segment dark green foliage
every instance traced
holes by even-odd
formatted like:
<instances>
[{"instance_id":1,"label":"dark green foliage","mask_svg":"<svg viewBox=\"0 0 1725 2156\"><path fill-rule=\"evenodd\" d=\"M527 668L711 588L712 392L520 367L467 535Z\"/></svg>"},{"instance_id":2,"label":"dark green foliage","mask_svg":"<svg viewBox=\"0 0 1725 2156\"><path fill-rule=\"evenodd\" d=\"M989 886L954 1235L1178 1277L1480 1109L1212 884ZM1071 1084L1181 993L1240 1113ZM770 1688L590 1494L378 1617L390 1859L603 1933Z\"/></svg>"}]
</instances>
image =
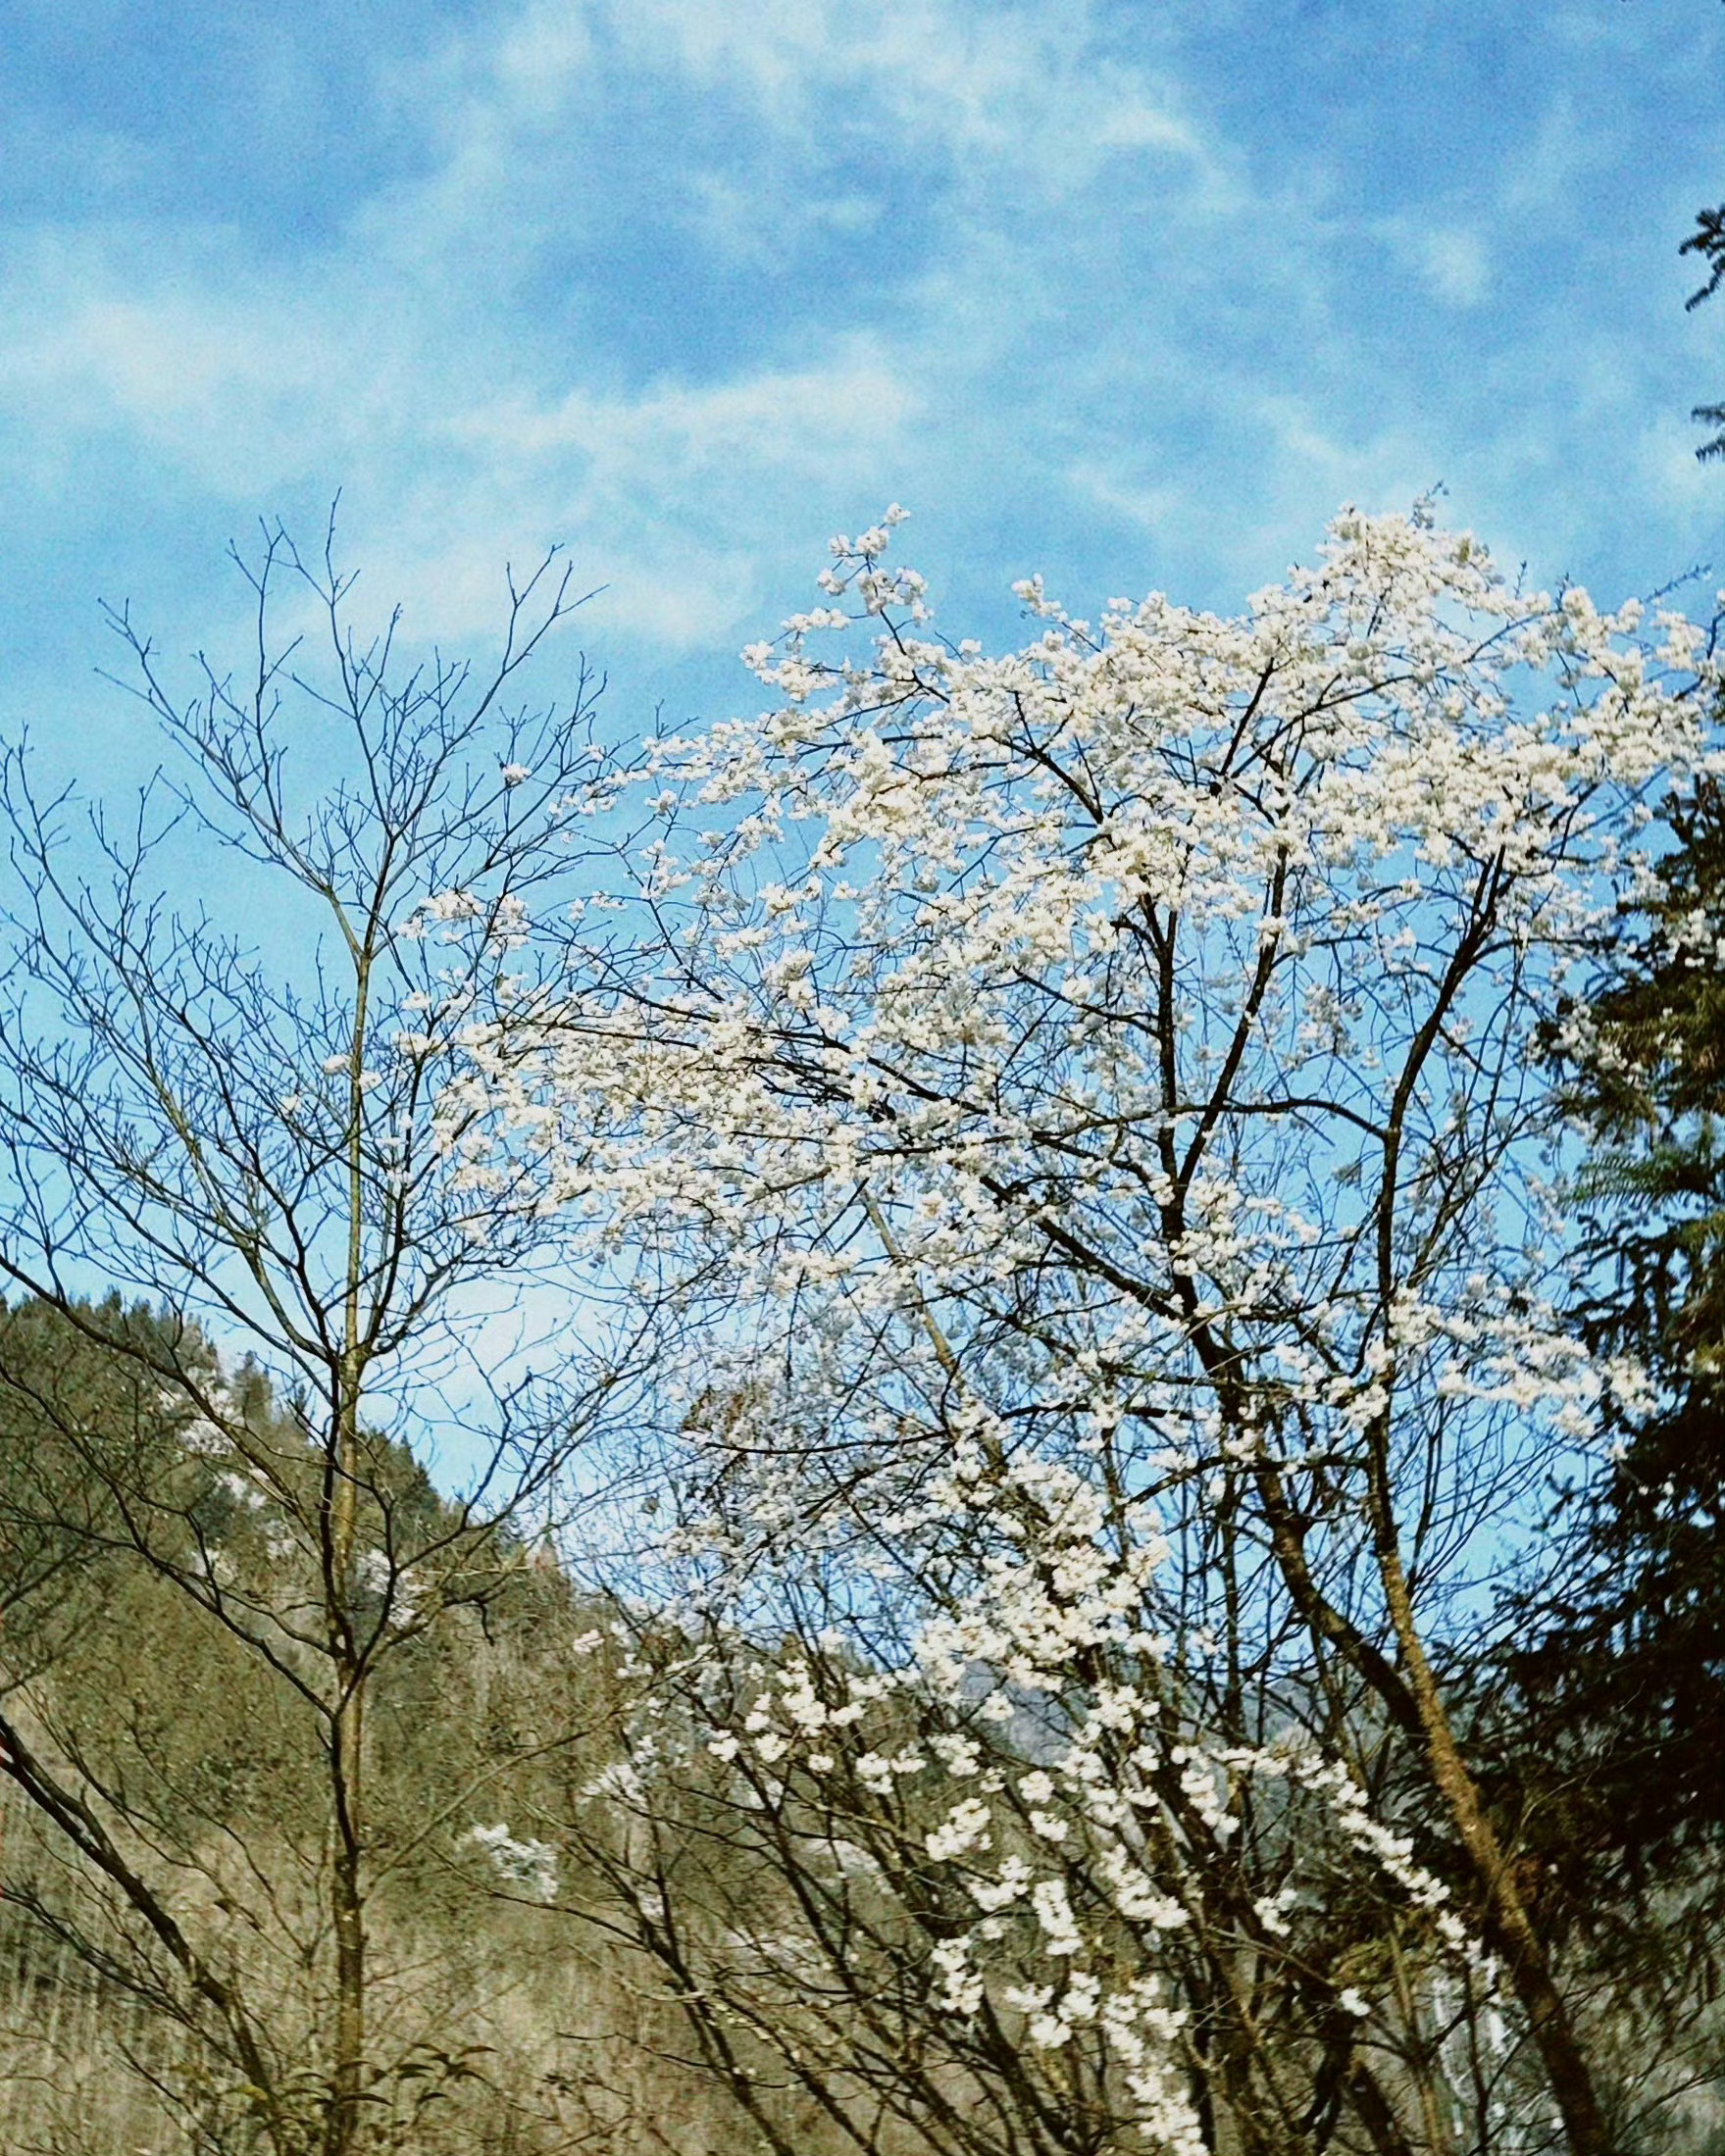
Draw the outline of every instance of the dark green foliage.
<instances>
[{"instance_id":1,"label":"dark green foliage","mask_svg":"<svg viewBox=\"0 0 1725 2156\"><path fill-rule=\"evenodd\" d=\"M1680 253L1697 253L1709 272L1706 282L1689 297L1686 306L1692 311L1716 293L1725 277L1725 202L1715 207L1702 209L1698 215L1696 230L1684 241ZM1699 447L1696 456L1702 461L1725 457L1725 403L1696 406L1691 417L1720 429Z\"/></svg>"},{"instance_id":2,"label":"dark green foliage","mask_svg":"<svg viewBox=\"0 0 1725 2156\"><path fill-rule=\"evenodd\" d=\"M1596 1150L1581 1182L1596 1287L1576 1316L1595 1348L1639 1362L1651 1382L1651 1397L1607 1400L1609 1466L1562 1498L1553 1527L1570 1534L1569 1564L1559 1586L1520 1606L1510 1669L1527 1725L1517 1732L1520 1776L1530 1788L1532 1841L1588 1915L1609 1912L1611 1887L1638 1894L1655 1887L1674 1860L1717 1842L1725 1828L1725 796L1709 782L1667 813L1675 844L1658 866L1657 888L1629 915L1604 952L1589 1028L1570 1035L1565 1057L1574 1106L1593 1132Z\"/></svg>"}]
</instances>

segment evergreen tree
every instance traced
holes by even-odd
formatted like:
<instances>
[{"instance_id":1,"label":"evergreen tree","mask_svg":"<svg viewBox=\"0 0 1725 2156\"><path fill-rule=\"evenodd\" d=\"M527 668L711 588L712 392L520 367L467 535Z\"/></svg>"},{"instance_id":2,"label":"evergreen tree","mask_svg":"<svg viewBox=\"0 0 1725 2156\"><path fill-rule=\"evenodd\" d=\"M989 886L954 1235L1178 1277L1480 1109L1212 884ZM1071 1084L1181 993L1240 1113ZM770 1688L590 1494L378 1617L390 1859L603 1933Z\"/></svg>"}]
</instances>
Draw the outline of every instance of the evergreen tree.
<instances>
[{"instance_id":1,"label":"evergreen tree","mask_svg":"<svg viewBox=\"0 0 1725 2156\"><path fill-rule=\"evenodd\" d=\"M1690 296L1686 304L1691 312L1716 293L1725 277L1725 203L1699 211L1696 227L1680 248L1681 254L1698 253L1708 272L1707 281ZM1698 448L1697 455L1702 461L1725 457L1725 402L1697 406L1691 416L1718 429Z\"/></svg>"},{"instance_id":2,"label":"evergreen tree","mask_svg":"<svg viewBox=\"0 0 1725 2156\"><path fill-rule=\"evenodd\" d=\"M1725 1821L1725 790L1707 781L1667 814L1676 844L1657 864L1652 887L1605 949L1603 980L1565 1045L1576 1108L1592 1130L1595 1150L1581 1181L1598 1285L1577 1314L1593 1344L1641 1366L1649 1388L1623 1387L1607 1404L1611 1442L1606 1473L1559 1504L1574 1531L1573 1563L1563 1588L1519 1611L1524 1644L1511 1657L1519 1702L1533 1717L1520 1732L1521 1782L1539 1784L1546 1820L1537 1839L1598 1917L1602 1879L1634 1896L1669 1878L1673 1860L1717 1840Z\"/></svg>"}]
</instances>

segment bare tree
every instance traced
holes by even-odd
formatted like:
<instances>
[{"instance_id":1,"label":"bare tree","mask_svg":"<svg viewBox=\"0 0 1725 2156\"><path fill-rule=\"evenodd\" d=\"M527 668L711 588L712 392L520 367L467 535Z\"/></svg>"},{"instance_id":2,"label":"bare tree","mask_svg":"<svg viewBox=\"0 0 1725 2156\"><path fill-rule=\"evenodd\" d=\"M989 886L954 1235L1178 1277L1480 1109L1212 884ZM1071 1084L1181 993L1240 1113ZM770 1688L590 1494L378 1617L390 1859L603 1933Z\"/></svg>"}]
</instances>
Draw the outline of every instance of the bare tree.
<instances>
[{"instance_id":1,"label":"bare tree","mask_svg":"<svg viewBox=\"0 0 1725 2156\"><path fill-rule=\"evenodd\" d=\"M459 1187L464 1133L431 1126L431 1090L461 1031L533 985L530 918L580 893L584 821L604 792L587 670L547 709L505 708L524 668L581 601L568 567L551 556L508 591L498 648L483 665L407 649L398 612L374 635L355 627L352 580L334 566L333 522L320 555L307 559L279 526L235 561L250 586L256 636L233 668L200 656L196 690L182 695L127 608L108 612L132 689L178 759L126 813L38 791L25 748L7 750L0 779L14 879L0 1041L0 1269L17 1291L122 1373L129 1413L97 1412L35 1360L11 1356L3 1375L93 1498L58 1520L76 1549L127 1553L229 1645L223 1655L317 1733L321 1916L302 1936L329 2009L309 2032L278 2028L245 1987L209 1904L166 1854L126 1783L36 1711L20 1667L0 1722L0 1769L119 1898L158 1972L247 2085L272 2149L346 2156L364 2144L383 2067L369 2025L368 1904L393 1867L460 1818L461 1789L421 1819L379 1821L370 1802L379 1674L489 1604L551 1523L575 1447L623 1397L639 1337L573 1338L565 1294L538 1296L560 1244L533 1192L504 1178ZM162 883L188 872L221 906L175 904ZM235 1368L242 1356L271 1382L271 1412ZM447 1496L434 1497L415 1463L436 1455Z\"/></svg>"}]
</instances>

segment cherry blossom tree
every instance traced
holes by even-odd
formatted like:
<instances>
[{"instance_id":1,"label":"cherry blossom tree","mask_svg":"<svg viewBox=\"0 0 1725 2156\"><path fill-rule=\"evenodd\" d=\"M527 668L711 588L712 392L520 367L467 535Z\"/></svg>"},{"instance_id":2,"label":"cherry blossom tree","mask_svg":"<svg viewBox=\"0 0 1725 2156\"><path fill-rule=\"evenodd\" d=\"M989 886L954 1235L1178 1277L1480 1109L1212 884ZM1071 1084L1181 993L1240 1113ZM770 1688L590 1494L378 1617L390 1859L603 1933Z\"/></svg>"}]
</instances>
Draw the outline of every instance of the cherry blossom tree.
<instances>
[{"instance_id":1,"label":"cherry blossom tree","mask_svg":"<svg viewBox=\"0 0 1725 2156\"><path fill-rule=\"evenodd\" d=\"M1339 2118L1386 2152L1464 2132L1468 2077L1443 2061L1486 2012L1520 2080L1478 2089L1475 2146L1543 2147L1551 2116L1578 2156L1618 2145L1586 2026L1445 1679L1494 1578L1523 1555L1552 1456L1586 1446L1639 1374L1588 1352L1559 1319L1572 1253L1556 1189L1567 1138L1535 1041L1573 998L1593 928L1639 868L1638 835L1662 788L1711 767L1712 658L1687 620L1524 589L1420 505L1411 518L1342 515L1317 559L1227 619L1152 597L1077 620L1026 583L1034 639L1000 658L934 634L922 578L888 561L892 525L834 544L820 606L748 654L774 708L656 746L639 777L656 828L620 846L611 914L574 928L563 980L468 1031L471 1072L443 1097L476 1188L528 1177L611 1253L649 1253L706 1330L706 1353L669 1417L685 1455L673 1550L725 1617L689 1668L734 1670L738 1626L768 1627L757 1681L697 1684L679 1759L699 1739L788 1898L761 1899L749 1972L718 1982L719 1951L678 1979L697 2017L716 1999L790 2057L815 2047L789 2000L910 2017L923 2048L880 2021L875 2048L903 2111L942 2148L1100 2149L1133 2123L1159 2148L1324 2146ZM1012 2131L981 2138L949 2077L1007 2103ZM1325 1877L1381 1907L1361 1940Z\"/></svg>"}]
</instances>

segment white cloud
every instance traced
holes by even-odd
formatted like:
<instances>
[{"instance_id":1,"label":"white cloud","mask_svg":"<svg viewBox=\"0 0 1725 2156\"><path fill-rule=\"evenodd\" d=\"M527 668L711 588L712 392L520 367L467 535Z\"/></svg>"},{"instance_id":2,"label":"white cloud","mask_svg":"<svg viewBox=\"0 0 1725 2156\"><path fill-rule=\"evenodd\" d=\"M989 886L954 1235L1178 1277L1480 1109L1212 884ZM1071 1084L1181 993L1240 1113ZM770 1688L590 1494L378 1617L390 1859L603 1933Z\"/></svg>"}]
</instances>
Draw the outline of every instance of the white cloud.
<instances>
[{"instance_id":1,"label":"white cloud","mask_svg":"<svg viewBox=\"0 0 1725 2156\"><path fill-rule=\"evenodd\" d=\"M129 438L178 476L251 508L298 482L348 486L350 546L459 634L494 620L496 561L567 538L607 587L594 624L677 646L727 636L785 572L817 552L827 519L872 514L916 441L923 467L964 457L967 426L989 406L1026 320L1048 309L1074 272L1059 226L1109 163L1148 160L1175 194L1207 202L1217 168L1166 85L1091 48L1084 7L976 9L960 0L911 0L888 15L840 20L807 0L717 7L686 0L529 0L483 22L393 81L398 108L417 82L437 157L358 204L319 253L275 270L243 255L221 231L88 231L38 244L0 334L0 378L40 434ZM556 347L512 289L562 237L556 170L568 175L580 222L585 118L650 79L667 133L663 187L710 256L773 271L799 230L880 247L887 283L872 326L845 285L810 287L790 332L750 339L705 378L620 384L575 341ZM737 171L676 164L680 110L720 91L751 107L749 158ZM885 195L864 174L914 172L939 251L897 259ZM654 294L674 365L678 300ZM1045 233L1026 201L1056 213Z\"/></svg>"},{"instance_id":2,"label":"white cloud","mask_svg":"<svg viewBox=\"0 0 1725 2156\"><path fill-rule=\"evenodd\" d=\"M312 280L258 273L209 247L154 248L89 239L76 246L45 245L14 264L12 308L0 326L0 382L15 429L65 445L116 443L250 511L302 482L349 488L348 540L382 579L395 577L455 635L495 621L499 561L534 557L552 537L572 541L608 590L594 617L610 628L676 645L726 635L755 596L749 577L797 526L796 503L815 485L874 498L875 476L920 410L920 398L887 347L860 333L830 338L804 365L751 364L705 385L659 381L633 393L576 383L547 395L505 335L461 323L450 334L422 296L386 279L368 291L363 262L337 261Z\"/></svg>"},{"instance_id":3,"label":"white cloud","mask_svg":"<svg viewBox=\"0 0 1725 2156\"><path fill-rule=\"evenodd\" d=\"M1477 307L1488 297L1491 284L1491 268L1488 250L1479 232L1463 228L1439 229L1424 234L1420 249L1422 271L1432 291L1442 302L1461 310Z\"/></svg>"},{"instance_id":4,"label":"white cloud","mask_svg":"<svg viewBox=\"0 0 1725 2156\"><path fill-rule=\"evenodd\" d=\"M818 485L872 499L874 477L918 411L918 400L884 358L860 344L836 352L826 366L794 371L768 370L704 388L666 385L634 398L575 390L551 405L519 398L474 405L444 418L437 434L451 453L419 477L392 520L396 532L378 532L367 544L378 581L415 592L417 606L456 634L483 628L496 619L496 563L505 551L526 559L550 534L568 539L606 587L590 612L595 628L623 631L668 648L727 647L727 640L789 559L812 559L822 538L798 508Z\"/></svg>"},{"instance_id":5,"label":"white cloud","mask_svg":"<svg viewBox=\"0 0 1725 2156\"><path fill-rule=\"evenodd\" d=\"M1428 216L1374 219L1368 228L1444 305L1460 311L1479 307L1490 297L1493 280L1491 252L1484 234L1474 226L1435 222Z\"/></svg>"},{"instance_id":6,"label":"white cloud","mask_svg":"<svg viewBox=\"0 0 1725 2156\"><path fill-rule=\"evenodd\" d=\"M874 448L915 410L915 398L886 361L859 339L825 365L793 371L767 371L697 389L672 383L632 398L574 390L549 409L520 404L482 405L449 419L444 429L452 440L481 447L489 458L531 459L552 451L579 450L619 476L644 455L688 474L712 466L802 464L818 440L823 458L853 459L857 449Z\"/></svg>"},{"instance_id":7,"label":"white cloud","mask_svg":"<svg viewBox=\"0 0 1725 2156\"><path fill-rule=\"evenodd\" d=\"M1311 539L1342 497L1400 503L1440 476L1488 489L1471 519L1558 473L1564 426L1607 429L1647 391L1625 337L1601 327L1598 360L1565 344L1561 389L1538 351L1556 310L1502 333L1519 278L1497 271L1521 225L1560 222L1581 165L1602 156L1560 89L1517 132L1487 181L1447 164L1386 199L1336 182L1314 201L1308 165L1227 134L1222 94L1160 30L1127 37L1098 0L911 0L867 15L788 0L513 0L384 80L394 125L418 130L420 156L346 203L319 241L274 261L218 227L43 228L18 243L0 355L19 471L59 469L92 443L245 510L347 482L351 554L451 636L494 622L497 564L564 538L605 592L593 625L666 649L730 648L739 625L795 604L829 524L868 518L892 494L946 520L966 572L1005 588L986 550L1055 544L1083 563L1097 532L1121 559L1260 581ZM1390 248L1444 309L1470 312L1465 366L1453 322L1384 313L1355 269L1360 241ZM1684 456L1647 446L1638 469L1649 500L1694 501ZM1569 468L1545 513L1575 529L1594 496ZM1065 539L1022 535L1040 519Z\"/></svg>"},{"instance_id":8,"label":"white cloud","mask_svg":"<svg viewBox=\"0 0 1725 2156\"><path fill-rule=\"evenodd\" d=\"M1720 467L1716 462L1701 463L1695 451L1711 430L1703 423L1669 414L1644 428L1636 445L1636 464L1646 488L1675 513L1716 511L1722 493Z\"/></svg>"},{"instance_id":9,"label":"white cloud","mask_svg":"<svg viewBox=\"0 0 1725 2156\"><path fill-rule=\"evenodd\" d=\"M383 227L410 256L457 244L482 226L506 247L546 227L546 171L581 151L583 122L602 119L618 82L660 84L668 113L717 99L747 107L746 202L729 204L714 227L741 240L745 225L778 235L832 217L835 198L861 214L851 190L825 183L859 144L916 171L918 189L1061 200L1124 158L1172 160L1220 206L1238 198L1239 184L1167 77L1101 51L1086 0L979 7L971 0L903 0L890 10L837 12L817 0L517 0L398 75L391 97L397 110L416 100L433 109L445 156L440 175L396 198ZM710 208L722 203L725 181L708 172L697 176Z\"/></svg>"},{"instance_id":10,"label":"white cloud","mask_svg":"<svg viewBox=\"0 0 1725 2156\"><path fill-rule=\"evenodd\" d=\"M1593 172L1615 162L1619 147L1616 130L1603 126L1597 112L1581 118L1572 96L1560 90L1552 95L1533 128L1524 132L1508 146L1497 194L1500 214L1517 220L1560 218L1571 207L1584 179Z\"/></svg>"}]
</instances>

